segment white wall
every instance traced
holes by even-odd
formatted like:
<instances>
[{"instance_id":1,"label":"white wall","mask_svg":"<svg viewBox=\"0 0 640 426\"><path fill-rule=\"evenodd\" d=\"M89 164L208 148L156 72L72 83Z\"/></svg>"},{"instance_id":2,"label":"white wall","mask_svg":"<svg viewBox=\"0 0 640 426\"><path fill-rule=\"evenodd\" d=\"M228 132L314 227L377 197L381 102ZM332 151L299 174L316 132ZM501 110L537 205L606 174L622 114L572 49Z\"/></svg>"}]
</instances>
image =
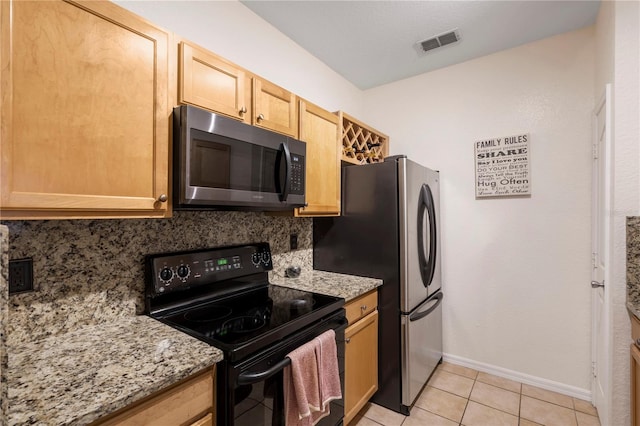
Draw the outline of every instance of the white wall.
<instances>
[{"instance_id":1,"label":"white wall","mask_svg":"<svg viewBox=\"0 0 640 426\"><path fill-rule=\"evenodd\" d=\"M610 412L607 418L601 418L602 425L618 425L629 424L629 356L630 330L629 315L626 309L626 216L640 216L640 109L639 105L640 45L640 7L638 2L604 1L601 6L596 26L596 69L595 94L599 97L606 83L613 83L613 173L611 177L613 197L611 241L611 308L612 315L611 364L610 368L612 383L610 398Z\"/></svg>"},{"instance_id":2,"label":"white wall","mask_svg":"<svg viewBox=\"0 0 640 426\"><path fill-rule=\"evenodd\" d=\"M153 23L196 43L262 77L285 88L330 111L341 109L357 117L361 114L361 104L362 92L319 60L291 40L238 1L139 1L118 0L114 2L147 19Z\"/></svg>"},{"instance_id":3,"label":"white wall","mask_svg":"<svg viewBox=\"0 0 640 426\"><path fill-rule=\"evenodd\" d=\"M390 135L392 153L403 153L423 164L441 170L444 309L444 352L450 355L556 382L579 394L588 395L590 384L590 155L594 76L594 29L588 28L547 39L366 91L364 118ZM474 140L527 133L531 134L532 197L476 200L474 190Z\"/></svg>"}]
</instances>

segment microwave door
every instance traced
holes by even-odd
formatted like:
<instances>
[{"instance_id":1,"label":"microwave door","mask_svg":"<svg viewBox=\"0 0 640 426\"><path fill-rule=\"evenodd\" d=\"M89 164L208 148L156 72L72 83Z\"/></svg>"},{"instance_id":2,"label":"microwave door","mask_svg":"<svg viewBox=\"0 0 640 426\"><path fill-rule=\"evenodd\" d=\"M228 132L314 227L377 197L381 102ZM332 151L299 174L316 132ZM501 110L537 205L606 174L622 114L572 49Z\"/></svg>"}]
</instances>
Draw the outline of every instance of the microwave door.
<instances>
[{"instance_id":1,"label":"microwave door","mask_svg":"<svg viewBox=\"0 0 640 426\"><path fill-rule=\"evenodd\" d=\"M198 155L193 158L197 161L192 162L192 172L190 175L191 180L190 185L195 186L228 189L231 187L231 146L210 141L206 141L194 140L194 148Z\"/></svg>"}]
</instances>

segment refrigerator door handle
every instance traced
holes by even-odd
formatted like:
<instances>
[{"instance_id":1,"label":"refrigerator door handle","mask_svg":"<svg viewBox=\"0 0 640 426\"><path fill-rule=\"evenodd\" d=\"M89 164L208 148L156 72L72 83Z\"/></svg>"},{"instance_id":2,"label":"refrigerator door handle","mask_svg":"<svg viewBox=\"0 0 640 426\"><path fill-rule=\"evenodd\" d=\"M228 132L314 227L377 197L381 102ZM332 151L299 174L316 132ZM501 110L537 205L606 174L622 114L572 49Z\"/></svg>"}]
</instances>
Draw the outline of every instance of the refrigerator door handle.
<instances>
[{"instance_id":1,"label":"refrigerator door handle","mask_svg":"<svg viewBox=\"0 0 640 426\"><path fill-rule=\"evenodd\" d=\"M423 184L420 191L418 207L417 227L418 229L418 247L419 267L422 280L425 287L428 287L431 283L435 274L436 260L437 235L436 226L435 204L434 202L432 192L428 184ZM423 225L425 212L428 214L429 224L429 259L426 258L424 247L424 229Z\"/></svg>"},{"instance_id":2,"label":"refrigerator door handle","mask_svg":"<svg viewBox=\"0 0 640 426\"><path fill-rule=\"evenodd\" d=\"M432 305L427 309L419 312L418 308L414 313L409 316L409 321L416 321L421 319L428 315L432 312L440 305L442 301L444 296L442 292L440 292L427 301Z\"/></svg>"}]
</instances>

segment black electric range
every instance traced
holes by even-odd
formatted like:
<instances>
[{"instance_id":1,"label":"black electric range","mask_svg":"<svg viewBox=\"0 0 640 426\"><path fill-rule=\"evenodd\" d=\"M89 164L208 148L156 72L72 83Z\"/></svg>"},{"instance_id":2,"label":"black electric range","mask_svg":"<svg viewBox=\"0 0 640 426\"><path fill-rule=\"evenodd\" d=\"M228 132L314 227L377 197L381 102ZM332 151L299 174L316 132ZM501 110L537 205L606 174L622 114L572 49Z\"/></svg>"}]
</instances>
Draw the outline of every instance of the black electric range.
<instances>
[{"instance_id":1,"label":"black electric range","mask_svg":"<svg viewBox=\"0 0 640 426\"><path fill-rule=\"evenodd\" d=\"M218 424L259 426L283 424L282 370L288 363L287 353L329 329L335 331L342 376L343 370L345 316L342 298L271 285L268 280L268 271L273 269L270 248L266 242L246 245L150 255L146 257L146 312L150 316L222 350L225 360L218 366ZM332 414L318 424L334 426L341 423L343 414L342 401L332 405ZM248 401L262 400L247 411Z\"/></svg>"}]
</instances>

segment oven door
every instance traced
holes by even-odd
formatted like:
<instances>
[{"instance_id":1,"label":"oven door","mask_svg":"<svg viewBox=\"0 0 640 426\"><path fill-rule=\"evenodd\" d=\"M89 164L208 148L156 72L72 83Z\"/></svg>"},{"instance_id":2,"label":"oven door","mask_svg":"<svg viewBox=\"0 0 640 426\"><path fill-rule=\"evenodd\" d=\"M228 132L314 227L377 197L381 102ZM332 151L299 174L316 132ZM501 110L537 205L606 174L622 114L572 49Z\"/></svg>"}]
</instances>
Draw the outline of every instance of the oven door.
<instances>
[{"instance_id":1,"label":"oven door","mask_svg":"<svg viewBox=\"0 0 640 426\"><path fill-rule=\"evenodd\" d=\"M341 386L344 395L344 331L347 323L342 308L339 313L323 320L268 348L263 352L257 353L244 360L234 364L223 362L218 371L217 394L217 424L232 426L283 426L285 422L283 387L283 368L289 364L285 360L288 353L330 329L335 330ZM317 424L323 426L332 426L341 425L344 415L343 399L330 402L330 414Z\"/></svg>"},{"instance_id":2,"label":"oven door","mask_svg":"<svg viewBox=\"0 0 640 426\"><path fill-rule=\"evenodd\" d=\"M210 206L262 209L284 209L304 205L304 183L306 145L300 141L190 106L182 106L174 109L174 162L176 169L174 173L174 191L178 208L202 208Z\"/></svg>"}]
</instances>

